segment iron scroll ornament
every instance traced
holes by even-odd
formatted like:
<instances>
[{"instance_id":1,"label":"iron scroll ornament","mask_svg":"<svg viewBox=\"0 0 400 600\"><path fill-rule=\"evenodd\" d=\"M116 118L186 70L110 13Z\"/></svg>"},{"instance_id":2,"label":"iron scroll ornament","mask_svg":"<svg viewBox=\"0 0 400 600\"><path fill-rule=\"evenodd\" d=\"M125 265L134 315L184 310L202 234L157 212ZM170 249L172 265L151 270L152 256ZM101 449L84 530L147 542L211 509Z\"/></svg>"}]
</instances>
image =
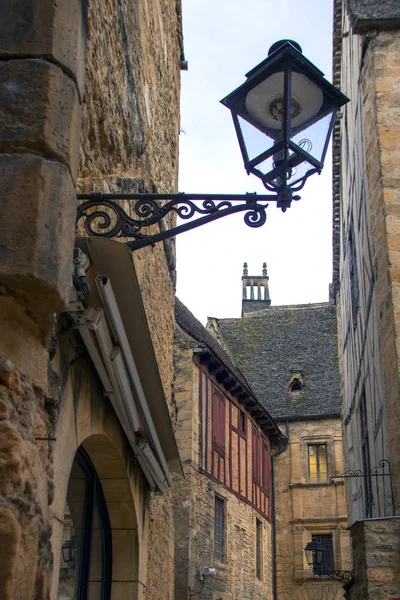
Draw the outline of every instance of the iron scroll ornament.
<instances>
[{"instance_id":1,"label":"iron scroll ornament","mask_svg":"<svg viewBox=\"0 0 400 600\"><path fill-rule=\"evenodd\" d=\"M259 195L252 193L240 195L218 194L152 194L148 193L134 194L106 194L105 193L78 194L77 199L84 202L78 204L76 225L82 222L86 233L90 236L113 238L133 238L133 241L124 242L133 251L151 245L220 218L243 211L245 225L255 228L261 227L266 221L266 201L279 201L278 195ZM163 219L170 213L175 213L180 219L188 222L166 229ZM154 234L141 232L142 230L156 224L160 224L160 231ZM117 201L130 201L130 215L126 212ZM300 196L293 196L292 200L298 200ZM200 214L197 219L192 218Z\"/></svg>"},{"instance_id":2,"label":"iron scroll ornament","mask_svg":"<svg viewBox=\"0 0 400 600\"><path fill-rule=\"evenodd\" d=\"M351 571L345 571L329 570L331 571L326 571L321 575L344 582L349 582L353 580L354 578L354 573Z\"/></svg>"},{"instance_id":3,"label":"iron scroll ornament","mask_svg":"<svg viewBox=\"0 0 400 600\"><path fill-rule=\"evenodd\" d=\"M364 472L360 470L348 470L341 474L336 470L334 476L330 477L329 482L330 484L334 484L336 479L357 478L382 477L389 477L390 489L391 494L386 495L389 501L388 506L393 506L393 514L395 514L394 499L394 495L392 478L391 467L390 463L387 459L383 459L379 461L379 465L372 468L368 471Z\"/></svg>"}]
</instances>

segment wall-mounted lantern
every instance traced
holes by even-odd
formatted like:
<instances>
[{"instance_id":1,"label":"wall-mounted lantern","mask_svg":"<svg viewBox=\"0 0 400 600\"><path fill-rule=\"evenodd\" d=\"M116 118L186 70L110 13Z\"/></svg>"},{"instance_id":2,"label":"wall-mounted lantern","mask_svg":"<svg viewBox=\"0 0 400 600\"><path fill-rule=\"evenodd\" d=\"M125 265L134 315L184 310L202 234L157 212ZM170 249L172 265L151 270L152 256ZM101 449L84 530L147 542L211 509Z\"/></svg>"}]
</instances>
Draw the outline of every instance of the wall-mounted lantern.
<instances>
[{"instance_id":1,"label":"wall-mounted lantern","mask_svg":"<svg viewBox=\"0 0 400 600\"><path fill-rule=\"evenodd\" d=\"M76 563L76 545L75 536L73 536L62 545L62 554L63 560L69 569L75 569Z\"/></svg>"},{"instance_id":2,"label":"wall-mounted lantern","mask_svg":"<svg viewBox=\"0 0 400 600\"><path fill-rule=\"evenodd\" d=\"M348 586L351 586L354 582L354 575L352 571L325 570L321 569L325 554L325 548L318 542L315 540L310 541L304 549L308 565L312 568L314 575L323 576L343 582Z\"/></svg>"},{"instance_id":3,"label":"wall-mounted lantern","mask_svg":"<svg viewBox=\"0 0 400 600\"><path fill-rule=\"evenodd\" d=\"M246 74L247 81L221 101L231 111L246 171L259 177L267 189L277 193L277 204L283 211L290 206L293 192L301 189L309 176L322 170L337 110L349 100L324 78L323 73L303 56L301 46L292 40L282 40L271 47L267 58Z\"/></svg>"},{"instance_id":4,"label":"wall-mounted lantern","mask_svg":"<svg viewBox=\"0 0 400 600\"><path fill-rule=\"evenodd\" d=\"M292 194L301 189L309 176L322 170L337 110L349 100L323 77L323 73L303 56L301 48L297 43L290 40L281 40L272 46L266 59L247 73L247 81L221 101L231 111L246 171L259 177L270 194L265 195L249 194L240 195L224 194L161 194L157 193L117 194L79 194L78 199L83 201L78 207L77 221L82 219L87 234L103 237L121 237L134 239L125 243L134 251L233 213L245 212L244 219L246 224L252 227L260 227L266 222L266 202L274 200L284 213L293 201L301 197ZM160 222L170 212L174 212L182 219L186 221L197 215L196 219L153 234L143 233L143 229ZM119 200L134 200L128 215L121 207Z\"/></svg>"},{"instance_id":5,"label":"wall-mounted lantern","mask_svg":"<svg viewBox=\"0 0 400 600\"><path fill-rule=\"evenodd\" d=\"M304 549L308 565L315 571L321 566L323 561L325 550L321 544L314 540L313 540L307 544L307 545Z\"/></svg>"}]
</instances>

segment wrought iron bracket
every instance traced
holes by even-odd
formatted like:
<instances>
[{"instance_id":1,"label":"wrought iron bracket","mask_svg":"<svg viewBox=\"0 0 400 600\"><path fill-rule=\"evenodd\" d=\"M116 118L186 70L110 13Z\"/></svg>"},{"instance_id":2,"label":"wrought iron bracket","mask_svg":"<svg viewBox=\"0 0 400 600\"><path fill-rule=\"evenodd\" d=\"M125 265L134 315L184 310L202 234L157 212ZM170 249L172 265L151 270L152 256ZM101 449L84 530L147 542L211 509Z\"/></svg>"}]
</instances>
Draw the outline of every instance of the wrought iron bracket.
<instances>
[{"instance_id":1,"label":"wrought iron bracket","mask_svg":"<svg viewBox=\"0 0 400 600\"><path fill-rule=\"evenodd\" d=\"M322 575L328 577L332 579L338 580L342 582L347 583L353 580L354 579L354 575L353 571L341 571L333 570L331 571L325 571Z\"/></svg>"},{"instance_id":2,"label":"wrought iron bracket","mask_svg":"<svg viewBox=\"0 0 400 600\"><path fill-rule=\"evenodd\" d=\"M394 513L394 495L391 468L390 462L386 459L381 459L379 465L372 468L368 471L364 472L360 470L348 470L341 474L336 470L334 476L330 477L329 482L330 484L334 484L337 479L356 478L360 478L365 479L373 477L389 477L390 489L390 493L386 497L390 500L388 505L393 507L393 515Z\"/></svg>"},{"instance_id":3,"label":"wrought iron bracket","mask_svg":"<svg viewBox=\"0 0 400 600\"><path fill-rule=\"evenodd\" d=\"M114 238L133 238L125 243L133 251L151 245L179 234L232 214L244 212L244 222L249 226L255 228L261 227L266 221L266 202L277 201L277 207L285 211L290 205L292 200L299 200L300 196L293 196L289 188L277 194L260 195L249 193L241 195L223 194L188 194L184 193L170 194L134 193L120 194L91 193L89 194L77 194L78 204L76 224L82 223L87 234L91 236ZM166 229L164 218L170 213L174 213L182 220L189 221ZM155 224L159 225L161 231L154 233L141 231ZM129 213L121 206L121 201L129 201ZM197 214L198 218L191 220Z\"/></svg>"}]
</instances>

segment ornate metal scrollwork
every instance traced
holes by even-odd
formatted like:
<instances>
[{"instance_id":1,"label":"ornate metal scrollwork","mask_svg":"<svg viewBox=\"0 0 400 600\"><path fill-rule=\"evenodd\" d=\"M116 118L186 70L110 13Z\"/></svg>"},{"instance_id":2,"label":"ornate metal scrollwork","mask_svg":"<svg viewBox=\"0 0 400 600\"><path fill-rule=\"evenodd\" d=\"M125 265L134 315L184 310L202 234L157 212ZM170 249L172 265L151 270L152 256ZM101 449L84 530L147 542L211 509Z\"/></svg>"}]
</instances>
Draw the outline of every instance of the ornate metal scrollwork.
<instances>
[{"instance_id":1,"label":"ornate metal scrollwork","mask_svg":"<svg viewBox=\"0 0 400 600\"><path fill-rule=\"evenodd\" d=\"M354 573L351 571L341 571L333 570L331 571L326 571L322 573L322 576L326 576L332 579L335 579L344 582L350 582L354 577Z\"/></svg>"},{"instance_id":2,"label":"ornate metal scrollwork","mask_svg":"<svg viewBox=\"0 0 400 600\"><path fill-rule=\"evenodd\" d=\"M374 477L389 477L390 490L390 494L386 494L387 501L387 506L393 507L393 515L394 513L394 498L391 468L390 462L386 459L381 459L379 465L372 468L366 472L358 469L356 470L348 470L341 474L335 470L335 474L329 479L329 483L334 484L336 479L357 478L362 478L364 479Z\"/></svg>"},{"instance_id":3,"label":"ornate metal scrollwork","mask_svg":"<svg viewBox=\"0 0 400 600\"><path fill-rule=\"evenodd\" d=\"M179 193L175 194L111 194L94 193L90 194L78 194L77 199L84 201L78 205L77 216L77 226L81 221L88 235L111 238L120 237L134 239L125 243L133 250L148 246L222 217L244 211L244 222L251 227L261 227L266 221L266 209L268 205L264 201L277 201L277 195L268 195L246 194L242 195L192 194ZM161 231L157 233L143 233L142 230L156 224L162 224L162 220L170 213L175 213L181 220L190 221L168 229L161 227ZM130 205L130 215L117 201L133 201ZM200 215L197 219L191 220L195 215Z\"/></svg>"},{"instance_id":4,"label":"ornate metal scrollwork","mask_svg":"<svg viewBox=\"0 0 400 600\"><path fill-rule=\"evenodd\" d=\"M332 485L336 479L347 478L355 478L378 477L383 477L387 476L391 477L391 470L389 461L383 458L379 463L379 465L372 468L366 473L360 470L348 470L341 474L336 470L334 476L330 477L329 481ZM388 472L385 472L385 468L387 468ZM379 471L382 470L382 472Z\"/></svg>"}]
</instances>

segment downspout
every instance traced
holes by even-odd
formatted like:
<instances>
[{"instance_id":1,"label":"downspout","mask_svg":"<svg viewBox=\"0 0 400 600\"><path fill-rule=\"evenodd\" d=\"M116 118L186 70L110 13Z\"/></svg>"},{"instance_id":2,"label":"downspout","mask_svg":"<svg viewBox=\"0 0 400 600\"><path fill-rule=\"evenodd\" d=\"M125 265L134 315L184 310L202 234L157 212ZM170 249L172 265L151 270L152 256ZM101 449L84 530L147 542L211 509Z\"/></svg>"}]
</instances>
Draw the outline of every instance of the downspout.
<instances>
[{"instance_id":1,"label":"downspout","mask_svg":"<svg viewBox=\"0 0 400 600\"><path fill-rule=\"evenodd\" d=\"M278 600L277 591L277 571L276 558L277 554L276 543L276 513L275 490L275 458L286 450L289 445L289 426L286 420L285 426L286 430L286 434L282 436L284 443L283 447L272 455L272 463L271 467L272 473L272 582L273 600Z\"/></svg>"}]
</instances>

